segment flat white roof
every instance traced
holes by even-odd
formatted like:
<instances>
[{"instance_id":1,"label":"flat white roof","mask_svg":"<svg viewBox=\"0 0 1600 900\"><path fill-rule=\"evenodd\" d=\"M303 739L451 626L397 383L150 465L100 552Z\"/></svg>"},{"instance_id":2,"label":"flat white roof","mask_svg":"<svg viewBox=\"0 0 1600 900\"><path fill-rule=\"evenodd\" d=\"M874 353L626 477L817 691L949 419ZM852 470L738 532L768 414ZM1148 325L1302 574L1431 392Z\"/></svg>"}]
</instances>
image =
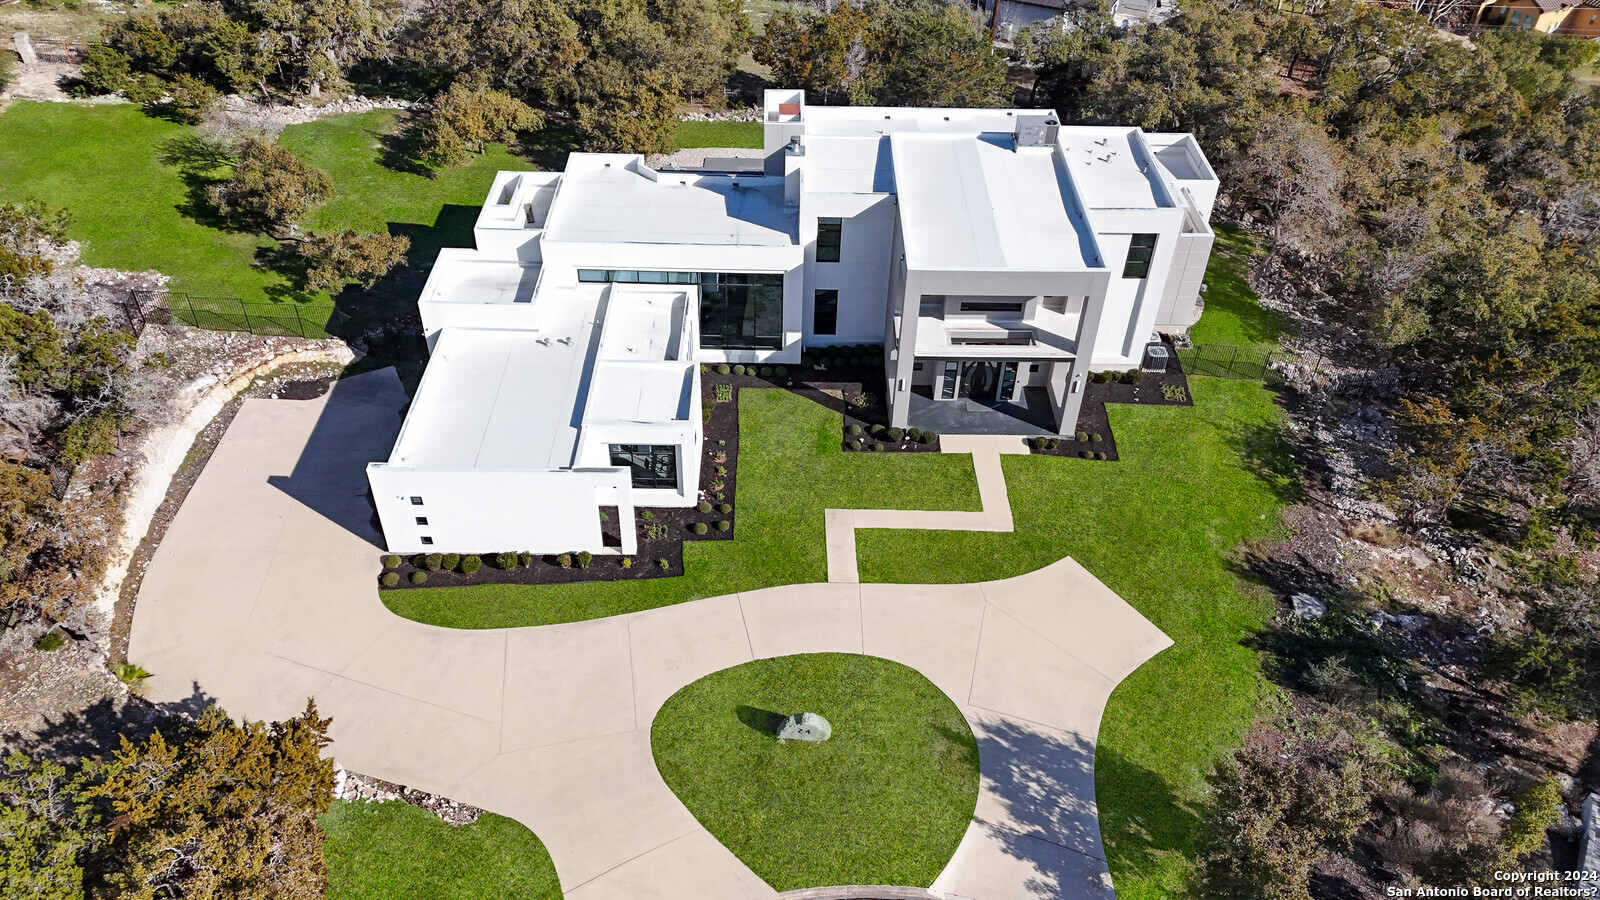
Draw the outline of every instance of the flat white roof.
<instances>
[{"instance_id":1,"label":"flat white roof","mask_svg":"<svg viewBox=\"0 0 1600 900\"><path fill-rule=\"evenodd\" d=\"M899 133L890 138L908 264L921 269L1080 271L1101 265L1091 229L1077 206L1065 171L1058 166L1051 147L1012 149L1011 141L964 135L938 135Z\"/></svg>"},{"instance_id":2,"label":"flat white roof","mask_svg":"<svg viewBox=\"0 0 1600 900\"><path fill-rule=\"evenodd\" d=\"M545 240L578 242L787 246L796 243L797 225L795 210L784 206L784 179L752 174L737 175L659 172L645 165L642 156L623 154L575 154L570 155L545 226Z\"/></svg>"},{"instance_id":3,"label":"flat white roof","mask_svg":"<svg viewBox=\"0 0 1600 900\"><path fill-rule=\"evenodd\" d=\"M813 136L808 134L804 138L804 188L807 192L865 194L893 192L895 186L888 138L881 135L861 136Z\"/></svg>"},{"instance_id":4,"label":"flat white roof","mask_svg":"<svg viewBox=\"0 0 1600 900\"><path fill-rule=\"evenodd\" d=\"M1170 207L1174 205L1161 183L1148 148L1141 142L1139 129L1126 127L1106 128L1078 126L1061 129L1059 139L1066 160L1085 203L1090 209L1148 209Z\"/></svg>"},{"instance_id":5,"label":"flat white roof","mask_svg":"<svg viewBox=\"0 0 1600 900\"><path fill-rule=\"evenodd\" d=\"M806 104L802 118L807 136L868 136L909 132L973 134L987 132L1009 135L1013 132L1017 115L1038 115L1042 110L875 107L851 106L817 106Z\"/></svg>"},{"instance_id":6,"label":"flat white roof","mask_svg":"<svg viewBox=\"0 0 1600 900\"><path fill-rule=\"evenodd\" d=\"M486 258L477 251L445 247L440 253L430 273L420 302L452 303L530 303L541 272L539 265L525 265L517 261Z\"/></svg>"},{"instance_id":7,"label":"flat white roof","mask_svg":"<svg viewBox=\"0 0 1600 900\"><path fill-rule=\"evenodd\" d=\"M538 330L446 328L441 331L389 462L394 465L446 468L562 469L572 466L582 425L596 422L672 422L690 415L693 337L687 322L690 300L681 288L639 288L617 285L580 285L543 291L533 309Z\"/></svg>"}]
</instances>

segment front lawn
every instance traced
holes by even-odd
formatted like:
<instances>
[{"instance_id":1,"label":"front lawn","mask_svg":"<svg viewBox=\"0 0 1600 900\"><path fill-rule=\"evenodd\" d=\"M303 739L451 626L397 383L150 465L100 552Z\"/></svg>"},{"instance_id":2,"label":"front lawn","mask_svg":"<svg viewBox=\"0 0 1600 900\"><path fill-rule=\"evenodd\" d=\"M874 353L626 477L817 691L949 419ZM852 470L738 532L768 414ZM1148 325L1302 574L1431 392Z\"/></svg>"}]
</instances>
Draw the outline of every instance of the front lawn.
<instances>
[{"instance_id":1,"label":"front lawn","mask_svg":"<svg viewBox=\"0 0 1600 900\"><path fill-rule=\"evenodd\" d=\"M679 690L658 712L651 729L651 750L664 780L710 833L778 891L844 884L930 885L956 850L975 809L979 782L977 745L968 725L954 703L916 670L881 658L851 654L825 653L762 659L711 674ZM778 742L774 735L783 716L802 711L819 713L833 726L832 737L824 743Z\"/></svg>"},{"instance_id":2,"label":"front lawn","mask_svg":"<svg viewBox=\"0 0 1600 900\"><path fill-rule=\"evenodd\" d=\"M487 813L468 826L451 826L427 811L400 801L377 803L337 801L318 821L328 834L325 850L329 872L328 900L497 900L514 897L520 900L559 900L563 894L548 852L533 833L514 820Z\"/></svg>"}]
</instances>

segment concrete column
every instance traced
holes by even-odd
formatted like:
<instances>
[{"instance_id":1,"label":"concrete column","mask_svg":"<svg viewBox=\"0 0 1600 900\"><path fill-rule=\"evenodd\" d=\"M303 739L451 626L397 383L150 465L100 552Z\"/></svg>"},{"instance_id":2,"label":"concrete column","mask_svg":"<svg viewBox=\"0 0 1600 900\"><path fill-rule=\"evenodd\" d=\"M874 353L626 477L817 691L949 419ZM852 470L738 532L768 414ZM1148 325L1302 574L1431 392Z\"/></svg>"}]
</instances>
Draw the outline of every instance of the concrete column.
<instances>
[{"instance_id":1,"label":"concrete column","mask_svg":"<svg viewBox=\"0 0 1600 900\"><path fill-rule=\"evenodd\" d=\"M1076 343L1076 357L1072 361L1067 375L1066 390L1057 434L1067 435L1075 432L1089 377L1089 369L1094 356L1096 340L1104 310L1106 289L1102 284L1097 292L1086 297L1080 318Z\"/></svg>"},{"instance_id":2,"label":"concrete column","mask_svg":"<svg viewBox=\"0 0 1600 900\"><path fill-rule=\"evenodd\" d=\"M900 304L901 328L894 365L886 367L886 393L892 427L906 428L908 424L918 320L923 279L919 273L907 270L901 280L899 296L889 297L892 324L892 311L896 303ZM904 265L897 259L894 265Z\"/></svg>"},{"instance_id":3,"label":"concrete column","mask_svg":"<svg viewBox=\"0 0 1600 900\"><path fill-rule=\"evenodd\" d=\"M622 480L617 489L617 506L622 553L627 556L635 556L638 551L637 528L635 521L635 509L631 496L631 476L626 470L622 470Z\"/></svg>"}]
</instances>

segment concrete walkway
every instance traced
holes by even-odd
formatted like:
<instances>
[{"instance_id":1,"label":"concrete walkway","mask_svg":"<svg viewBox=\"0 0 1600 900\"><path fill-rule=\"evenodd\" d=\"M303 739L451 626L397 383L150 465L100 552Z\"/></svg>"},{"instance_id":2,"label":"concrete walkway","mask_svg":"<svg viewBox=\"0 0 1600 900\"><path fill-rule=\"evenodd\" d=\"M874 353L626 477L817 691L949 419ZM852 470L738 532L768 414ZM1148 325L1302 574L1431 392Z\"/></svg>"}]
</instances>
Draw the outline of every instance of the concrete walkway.
<instances>
[{"instance_id":1,"label":"concrete walkway","mask_svg":"<svg viewBox=\"0 0 1600 900\"><path fill-rule=\"evenodd\" d=\"M333 752L349 768L516 817L548 846L567 896L578 898L772 898L776 894L699 825L658 776L648 733L657 709L680 687L713 672L757 658L821 651L867 653L914 666L956 701L979 739L982 782L976 817L934 889L976 899L1112 898L1092 794L1094 742L1105 702L1115 684L1171 641L1070 558L1007 581L965 585L805 584L710 598L624 616L539 628L463 631L430 627L392 616L377 597L378 552L362 472L365 461L386 455L407 399L391 371L343 379L323 401L247 400L185 504L146 574L133 627L130 658L153 672L147 694L159 701L215 700L237 716L271 720L296 714L310 695L332 720Z\"/></svg>"},{"instance_id":2,"label":"concrete walkway","mask_svg":"<svg viewBox=\"0 0 1600 900\"><path fill-rule=\"evenodd\" d=\"M838 583L859 583L855 535L856 530L866 528L1011 532L1014 528L1006 485L999 457L1002 453L1023 454L1029 452L1022 436L1004 435L943 435L941 439L941 452L972 454L982 509L978 511L874 510L825 509L825 536L828 554L828 581Z\"/></svg>"}]
</instances>

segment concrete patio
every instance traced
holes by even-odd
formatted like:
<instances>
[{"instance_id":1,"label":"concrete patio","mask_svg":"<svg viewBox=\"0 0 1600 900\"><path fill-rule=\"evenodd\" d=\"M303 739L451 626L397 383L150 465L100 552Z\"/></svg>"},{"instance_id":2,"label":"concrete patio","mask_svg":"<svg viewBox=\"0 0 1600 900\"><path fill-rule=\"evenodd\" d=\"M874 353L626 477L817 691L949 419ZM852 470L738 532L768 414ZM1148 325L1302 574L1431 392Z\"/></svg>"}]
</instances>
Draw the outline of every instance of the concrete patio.
<instances>
[{"instance_id":1,"label":"concrete patio","mask_svg":"<svg viewBox=\"0 0 1600 900\"><path fill-rule=\"evenodd\" d=\"M977 900L1113 897L1097 823L1093 786L1094 744L1105 702L1116 684L1171 641L1071 558L1007 581L960 585L805 584L704 599L624 616L537 628L461 632L423 625L392 616L378 599L379 549L363 473L366 462L387 455L407 399L391 369L338 381L330 395L317 401L247 400L176 519L145 577L133 626L129 658L154 673L146 692L156 702L208 697L238 716L271 720L297 714L311 695L332 721L335 756L352 769L516 817L548 846L567 897L750 899L777 896L690 816L657 773L648 744L652 717L675 690L707 674L757 658L822 651L867 653L916 667L958 703L979 741L982 783L975 819L934 889ZM995 525L991 486L984 492L985 524Z\"/></svg>"}]
</instances>

